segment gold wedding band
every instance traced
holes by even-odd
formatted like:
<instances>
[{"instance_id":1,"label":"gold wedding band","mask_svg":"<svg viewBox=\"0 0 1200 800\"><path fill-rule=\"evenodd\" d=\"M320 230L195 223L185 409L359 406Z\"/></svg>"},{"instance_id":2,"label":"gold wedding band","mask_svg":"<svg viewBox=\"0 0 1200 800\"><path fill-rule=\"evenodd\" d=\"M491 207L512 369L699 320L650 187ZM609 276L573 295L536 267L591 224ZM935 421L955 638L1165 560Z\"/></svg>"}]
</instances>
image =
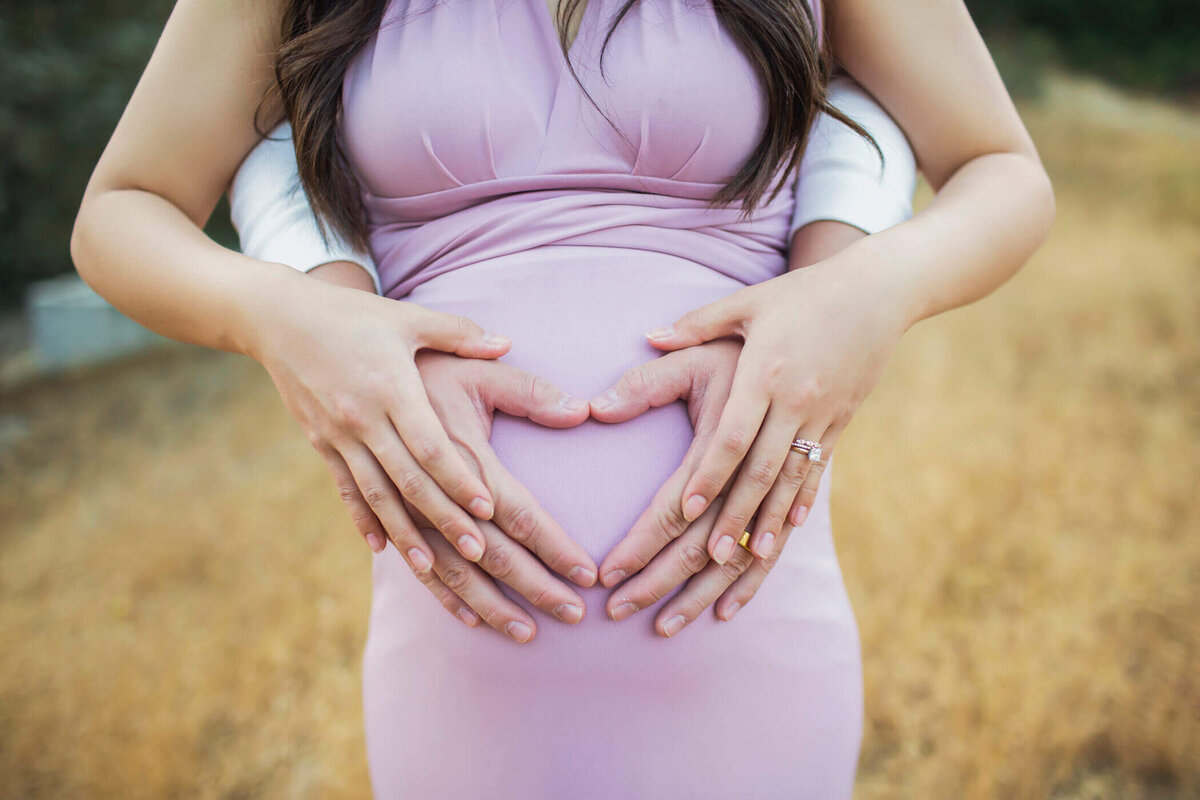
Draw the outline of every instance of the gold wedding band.
<instances>
[{"instance_id":1,"label":"gold wedding band","mask_svg":"<svg viewBox=\"0 0 1200 800\"><path fill-rule=\"evenodd\" d=\"M737 543L749 551L750 549L748 545L751 538L751 534L749 531L745 531Z\"/></svg>"}]
</instances>

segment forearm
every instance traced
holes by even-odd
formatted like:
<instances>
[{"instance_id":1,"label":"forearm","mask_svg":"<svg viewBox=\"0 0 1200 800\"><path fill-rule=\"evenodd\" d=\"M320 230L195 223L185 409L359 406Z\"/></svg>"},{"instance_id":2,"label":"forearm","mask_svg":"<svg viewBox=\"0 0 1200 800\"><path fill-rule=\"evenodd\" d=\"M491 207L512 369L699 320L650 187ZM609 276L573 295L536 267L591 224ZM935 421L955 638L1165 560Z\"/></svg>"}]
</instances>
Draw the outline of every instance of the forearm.
<instances>
[{"instance_id":1,"label":"forearm","mask_svg":"<svg viewBox=\"0 0 1200 800\"><path fill-rule=\"evenodd\" d=\"M851 248L864 254L874 273L890 283L911 324L985 297L1015 274L1047 236L1054 216L1054 199L1049 180L1035 155L1013 152L984 155L967 162L944 184L929 207L907 221L857 242Z\"/></svg>"},{"instance_id":2,"label":"forearm","mask_svg":"<svg viewBox=\"0 0 1200 800\"><path fill-rule=\"evenodd\" d=\"M71 255L82 278L125 315L161 334L176 340L239 353L253 354L258 306L264 300L278 297L284 287L305 277L284 265L260 261L222 247L205 235L189 217L167 200L150 192L133 189L113 189L85 195L71 239Z\"/></svg>"}]
</instances>

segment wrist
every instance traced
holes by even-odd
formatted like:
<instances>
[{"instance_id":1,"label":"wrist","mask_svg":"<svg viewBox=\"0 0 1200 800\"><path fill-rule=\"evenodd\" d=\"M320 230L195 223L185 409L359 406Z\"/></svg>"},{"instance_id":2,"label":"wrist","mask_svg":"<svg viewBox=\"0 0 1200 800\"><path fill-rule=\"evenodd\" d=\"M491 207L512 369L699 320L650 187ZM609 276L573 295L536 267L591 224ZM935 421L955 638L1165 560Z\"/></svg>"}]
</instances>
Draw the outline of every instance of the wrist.
<instances>
[{"instance_id":1,"label":"wrist","mask_svg":"<svg viewBox=\"0 0 1200 800\"><path fill-rule=\"evenodd\" d=\"M307 275L283 264L253 260L256 269L245 271L254 275L252 283L236 294L232 335L236 351L266 365L264 359L269 357L272 341L286 323L288 311L300 307L299 299L300 293L336 288L325 282L310 279Z\"/></svg>"}]
</instances>

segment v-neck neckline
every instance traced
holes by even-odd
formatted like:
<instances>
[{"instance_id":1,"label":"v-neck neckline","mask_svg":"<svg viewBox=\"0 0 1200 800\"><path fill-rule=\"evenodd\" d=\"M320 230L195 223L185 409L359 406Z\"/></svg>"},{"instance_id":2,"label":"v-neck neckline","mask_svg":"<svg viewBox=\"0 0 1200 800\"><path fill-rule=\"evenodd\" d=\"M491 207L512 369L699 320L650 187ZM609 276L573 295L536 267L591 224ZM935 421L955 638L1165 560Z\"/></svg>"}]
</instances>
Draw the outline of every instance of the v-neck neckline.
<instances>
[{"instance_id":1,"label":"v-neck neckline","mask_svg":"<svg viewBox=\"0 0 1200 800\"><path fill-rule=\"evenodd\" d=\"M544 0L529 0L538 6L536 13L541 29L547 34L563 70L567 69L567 60L573 63L573 56L587 33L586 26L595 6L599 4L601 0L586 0L575 34L568 47L565 60L554 16ZM567 0L558 0L560 4Z\"/></svg>"}]
</instances>

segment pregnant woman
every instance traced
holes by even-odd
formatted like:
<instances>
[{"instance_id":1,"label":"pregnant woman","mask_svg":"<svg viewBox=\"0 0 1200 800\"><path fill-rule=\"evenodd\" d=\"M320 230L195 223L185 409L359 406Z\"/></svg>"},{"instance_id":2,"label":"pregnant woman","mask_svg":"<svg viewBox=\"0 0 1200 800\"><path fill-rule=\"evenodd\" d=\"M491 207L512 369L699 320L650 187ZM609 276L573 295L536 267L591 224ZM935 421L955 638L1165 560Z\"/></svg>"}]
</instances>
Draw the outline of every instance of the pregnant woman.
<instances>
[{"instance_id":1,"label":"pregnant woman","mask_svg":"<svg viewBox=\"0 0 1200 800\"><path fill-rule=\"evenodd\" d=\"M849 797L862 722L858 640L830 539L827 481L813 499L804 451L831 448L904 330L916 321L983 296L1016 270L1046 233L1053 201L1035 152L961 4L838 0L826 9L833 55L903 126L938 197L928 210L803 269L787 269L795 159L824 96L812 17L800 3L748 0L708 3L667 0L566 2L563 27L543 0L348 3L180 1L85 194L71 248L81 275L123 311L166 335L257 357L332 469L366 533L386 532L393 545L375 558L371 628L364 663L368 745L374 791L384 798ZM307 278L285 265L223 250L200 231L241 161L258 141L254 114L291 121L305 190L323 221L374 256L383 297ZM469 623L456 624L429 598L426 585ZM727 543L753 522L751 550ZM784 548L793 523L805 532ZM528 380L520 393L494 388Z\"/></svg>"}]
</instances>

